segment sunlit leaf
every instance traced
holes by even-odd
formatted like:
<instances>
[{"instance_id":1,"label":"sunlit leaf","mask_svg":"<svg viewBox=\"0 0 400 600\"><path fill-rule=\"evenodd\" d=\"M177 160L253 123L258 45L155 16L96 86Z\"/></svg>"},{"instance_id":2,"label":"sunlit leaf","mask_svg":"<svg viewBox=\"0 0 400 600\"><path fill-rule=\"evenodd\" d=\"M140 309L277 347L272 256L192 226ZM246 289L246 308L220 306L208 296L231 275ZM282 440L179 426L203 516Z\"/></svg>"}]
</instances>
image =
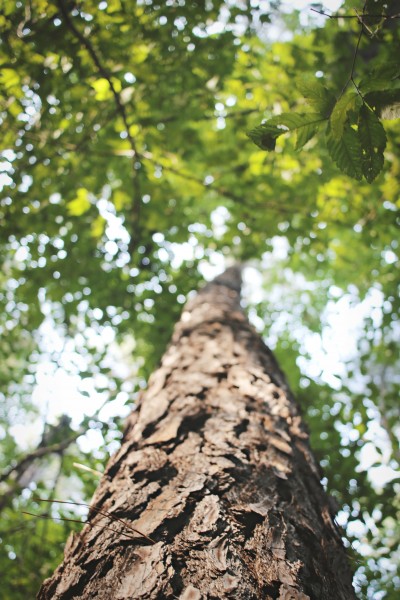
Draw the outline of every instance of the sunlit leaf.
<instances>
[{"instance_id":1,"label":"sunlit leaf","mask_svg":"<svg viewBox=\"0 0 400 600\"><path fill-rule=\"evenodd\" d=\"M100 215L92 222L91 227L91 233L94 238L99 238L103 235L106 223L105 219Z\"/></svg>"},{"instance_id":2,"label":"sunlit leaf","mask_svg":"<svg viewBox=\"0 0 400 600\"><path fill-rule=\"evenodd\" d=\"M4 86L5 89L12 89L20 84L20 78L16 70L7 68L3 68L0 73L0 85Z\"/></svg>"},{"instance_id":3,"label":"sunlit leaf","mask_svg":"<svg viewBox=\"0 0 400 600\"><path fill-rule=\"evenodd\" d=\"M90 208L91 204L88 197L88 190L84 188L79 188L77 191L77 197L67 203L68 212L72 216L80 216L87 212Z\"/></svg>"},{"instance_id":4,"label":"sunlit leaf","mask_svg":"<svg viewBox=\"0 0 400 600\"><path fill-rule=\"evenodd\" d=\"M95 91L95 96L96 100L102 101L107 100L113 97L113 92L111 88L109 80L104 78L100 78L90 84ZM112 85L115 91L120 92L122 87L120 81L114 77L111 79Z\"/></svg>"}]
</instances>

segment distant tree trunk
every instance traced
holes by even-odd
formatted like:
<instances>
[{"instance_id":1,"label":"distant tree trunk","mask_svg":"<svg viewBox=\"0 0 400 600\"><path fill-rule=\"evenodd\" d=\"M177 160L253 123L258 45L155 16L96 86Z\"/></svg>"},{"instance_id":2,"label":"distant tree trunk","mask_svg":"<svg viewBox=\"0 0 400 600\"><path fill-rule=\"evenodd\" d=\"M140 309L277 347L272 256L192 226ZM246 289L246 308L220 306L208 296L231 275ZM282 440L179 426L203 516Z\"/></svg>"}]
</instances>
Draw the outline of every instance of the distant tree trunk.
<instances>
[{"instance_id":1,"label":"distant tree trunk","mask_svg":"<svg viewBox=\"0 0 400 600\"><path fill-rule=\"evenodd\" d=\"M339 532L332 520L328 499L320 483L320 470L309 448L308 436L295 401L272 354L251 326L240 308L240 268L233 267L209 284L187 303L160 367L152 376L138 408L130 417L121 448L111 460L94 497L88 523L79 535L71 535L66 547L64 561L51 578L45 581L38 595L43 600L80 598L102 600L130 600L135 598L196 600L206 598L308 600L349 600L354 598L350 570Z\"/></svg>"}]
</instances>

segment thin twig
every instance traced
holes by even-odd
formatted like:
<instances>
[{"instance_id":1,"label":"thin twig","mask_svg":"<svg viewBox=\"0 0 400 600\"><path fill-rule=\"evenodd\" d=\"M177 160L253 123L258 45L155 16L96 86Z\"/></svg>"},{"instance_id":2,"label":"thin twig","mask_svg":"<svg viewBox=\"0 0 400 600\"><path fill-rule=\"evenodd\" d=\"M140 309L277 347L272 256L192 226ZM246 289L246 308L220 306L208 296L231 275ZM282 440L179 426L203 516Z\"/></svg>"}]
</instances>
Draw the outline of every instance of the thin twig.
<instances>
[{"instance_id":1,"label":"thin twig","mask_svg":"<svg viewBox=\"0 0 400 600\"><path fill-rule=\"evenodd\" d=\"M26 511L21 511L22 514L24 514L41 519L52 520L77 523L82 525L86 524L91 527L95 527L91 523L77 519L68 518L64 517L54 517L47 514L40 514L40 515ZM116 533L120 533L119 531L111 527L106 525L102 525L102 529L107 529ZM132 536L126 532L121 533L126 536L130 539L135 540L141 539L136 536Z\"/></svg>"},{"instance_id":2,"label":"thin twig","mask_svg":"<svg viewBox=\"0 0 400 600\"><path fill-rule=\"evenodd\" d=\"M310 11L314 12L327 17L331 19L358 19L357 15L344 15L336 14L332 15L320 10L314 8L310 8ZM400 12L392 15L380 14L364 14L363 16L367 18L380 18L386 20L395 19L400 18Z\"/></svg>"},{"instance_id":3,"label":"thin twig","mask_svg":"<svg viewBox=\"0 0 400 600\"><path fill-rule=\"evenodd\" d=\"M25 456L19 461L4 471L0 476L0 482L4 481L14 472L20 473L26 470L26 469L35 459L40 458L48 454L59 453L63 451L79 437L85 432L79 429L74 435L58 443L49 446L39 447Z\"/></svg>"},{"instance_id":4,"label":"thin twig","mask_svg":"<svg viewBox=\"0 0 400 600\"><path fill-rule=\"evenodd\" d=\"M0 475L0 482L5 481L12 473L16 472L17 474L16 479L18 480L31 463L38 458L51 454L60 453L67 449L77 438L83 435L87 432L87 427L82 425L72 436L58 443L47 446L38 447L20 459L16 464L12 465ZM106 399L101 405L88 419L92 420L96 419L101 411L108 402L110 400Z\"/></svg>"},{"instance_id":5,"label":"thin twig","mask_svg":"<svg viewBox=\"0 0 400 600\"><path fill-rule=\"evenodd\" d=\"M50 497L49 499L53 499L57 493L57 489L58 483L62 474L64 466L64 451L60 453L60 460L58 468L57 473L53 481L51 488ZM41 533L42 544L45 546L48 529L48 522L46 521L43 526ZM49 511L46 512L49 514Z\"/></svg>"},{"instance_id":6,"label":"thin twig","mask_svg":"<svg viewBox=\"0 0 400 600\"><path fill-rule=\"evenodd\" d=\"M107 511L103 511L85 503L81 503L72 501L67 501L55 499L50 500L38 497L32 497L32 501L36 501L52 503L55 502L59 504L66 504L78 506L83 506L87 507L91 511L95 513L106 517L115 522L119 522L132 531L138 534L143 537L149 541L153 544L157 544L155 540L143 533L131 525L130 523L119 517L114 516L113 514ZM82 520L78 522L83 523ZM92 523L87 523L90 525Z\"/></svg>"},{"instance_id":7,"label":"thin twig","mask_svg":"<svg viewBox=\"0 0 400 600\"><path fill-rule=\"evenodd\" d=\"M366 8L367 0L365 0L363 8L361 15L356 12L356 17L358 21L361 26L354 51L353 56L350 74L341 92L339 98L343 95L349 83L352 82L358 94L362 97L361 93L357 85L354 80L354 75L357 58L360 44L364 28L363 20L365 8Z\"/></svg>"},{"instance_id":8,"label":"thin twig","mask_svg":"<svg viewBox=\"0 0 400 600\"><path fill-rule=\"evenodd\" d=\"M102 477L104 473L100 471L93 469L81 463L75 462L73 462L73 466L77 468L85 471L90 472L98 476Z\"/></svg>"},{"instance_id":9,"label":"thin twig","mask_svg":"<svg viewBox=\"0 0 400 600\"><path fill-rule=\"evenodd\" d=\"M19 38L23 38L23 31L25 27L26 23L28 23L32 18L32 5L31 1L25 3L25 8L24 17L23 21L20 22L17 28L17 35Z\"/></svg>"}]
</instances>

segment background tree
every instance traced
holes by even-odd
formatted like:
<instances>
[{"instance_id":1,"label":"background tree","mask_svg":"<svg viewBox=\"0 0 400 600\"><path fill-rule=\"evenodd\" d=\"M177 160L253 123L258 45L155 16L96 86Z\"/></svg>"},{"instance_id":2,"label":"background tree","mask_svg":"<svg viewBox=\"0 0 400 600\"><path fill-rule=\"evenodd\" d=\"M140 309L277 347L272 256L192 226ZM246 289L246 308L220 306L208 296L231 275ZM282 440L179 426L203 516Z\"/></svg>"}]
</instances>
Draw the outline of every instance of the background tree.
<instances>
[{"instance_id":1,"label":"background tree","mask_svg":"<svg viewBox=\"0 0 400 600\"><path fill-rule=\"evenodd\" d=\"M127 413L161 355L188 292L198 286L204 261L221 262L224 255L268 265L265 292L248 311L267 336L302 403L313 437L312 442L326 474L326 484L344 509L339 516L358 552L356 584L360 597L396 597L399 585L395 551L397 546L398 392L396 341L398 337L398 261L399 133L397 120L383 121L386 138L384 170L368 185L338 171L319 133L298 153L290 136L278 136L274 154L259 149L246 135L261 122L282 113L305 113L304 80L320 81L338 101L350 75L361 29L353 11L365 12L365 3L345 3L340 12L353 18L331 19L305 11L301 14L261 2L253 7L214 1L205 6L192 2L151 3L42 1L26 5L5 0L1 6L1 150L2 290L0 298L2 409L2 491L9 499L0 523L2 584L8 596L25 598L58 563L67 523L27 518L20 511L75 518L81 517L34 501L34 496L89 499L99 475L73 465L77 462L98 472L119 438L119 420ZM385 73L381 66L398 53L398 19L383 19L374 37L362 34L353 76L357 85L367 80L394 105L398 72ZM343 305L362 317L360 329L350 332L359 346L333 374L327 366L314 369L316 340L324 347L338 326L331 315ZM35 457L44 433L62 414L72 412L70 445ZM74 401L86 409L79 418L69 394L55 413L66 373L74 384ZM17 467L31 455L33 479L26 476L21 495L16 495ZM344 112L343 127L354 129L358 106ZM38 389L55 386L47 404L38 398ZM387 469L386 480L375 481L379 466ZM388 15L393 8L385 3L372 3ZM375 70L383 79L369 76Z\"/></svg>"}]
</instances>

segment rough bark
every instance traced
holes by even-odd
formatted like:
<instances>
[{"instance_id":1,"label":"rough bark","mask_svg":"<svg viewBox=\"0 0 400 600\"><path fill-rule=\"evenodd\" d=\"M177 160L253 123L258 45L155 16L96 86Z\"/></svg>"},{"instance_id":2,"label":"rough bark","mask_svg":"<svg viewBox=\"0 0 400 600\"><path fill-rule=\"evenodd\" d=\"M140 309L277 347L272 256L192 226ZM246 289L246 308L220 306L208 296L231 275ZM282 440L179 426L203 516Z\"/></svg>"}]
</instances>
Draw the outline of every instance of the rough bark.
<instances>
[{"instance_id":1,"label":"rough bark","mask_svg":"<svg viewBox=\"0 0 400 600\"><path fill-rule=\"evenodd\" d=\"M68 600L72 598L130 600L135 598L196 600L206 598L313 600L348 600L354 598L350 570L340 536L330 514L329 501L320 483L320 470L309 448L308 436L295 401L273 355L250 325L240 307L240 269L232 268L207 286L187 304L160 367L153 375L136 411L130 417L120 450L110 461L92 503L89 521L80 534L71 536L66 547L64 561L51 578L45 581L38 595L41 600Z\"/></svg>"}]
</instances>

